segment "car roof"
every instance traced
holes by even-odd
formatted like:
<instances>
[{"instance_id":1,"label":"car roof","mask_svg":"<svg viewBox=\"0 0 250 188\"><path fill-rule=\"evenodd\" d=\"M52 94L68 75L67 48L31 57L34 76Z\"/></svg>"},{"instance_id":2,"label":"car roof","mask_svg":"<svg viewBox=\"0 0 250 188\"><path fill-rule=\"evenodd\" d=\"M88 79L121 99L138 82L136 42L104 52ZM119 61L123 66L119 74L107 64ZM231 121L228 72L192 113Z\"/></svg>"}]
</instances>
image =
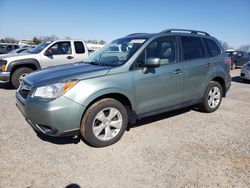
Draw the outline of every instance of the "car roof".
<instances>
[{"instance_id":1,"label":"car roof","mask_svg":"<svg viewBox=\"0 0 250 188\"><path fill-rule=\"evenodd\" d=\"M142 38L147 39L157 36L175 35L180 36L195 36L213 38L215 37L212 37L207 33L203 31L192 30L184 29L167 29L157 33L133 33L126 36L124 37L127 38L138 38L138 39Z\"/></svg>"}]
</instances>

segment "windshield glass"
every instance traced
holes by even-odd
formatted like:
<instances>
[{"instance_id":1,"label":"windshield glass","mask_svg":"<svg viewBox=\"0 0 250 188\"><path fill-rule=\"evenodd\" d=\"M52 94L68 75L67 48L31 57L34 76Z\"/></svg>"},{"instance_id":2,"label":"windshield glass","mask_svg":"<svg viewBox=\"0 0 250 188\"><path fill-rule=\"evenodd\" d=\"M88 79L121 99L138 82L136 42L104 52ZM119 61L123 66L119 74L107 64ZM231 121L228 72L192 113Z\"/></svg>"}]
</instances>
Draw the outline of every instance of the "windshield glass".
<instances>
[{"instance_id":1,"label":"windshield glass","mask_svg":"<svg viewBox=\"0 0 250 188\"><path fill-rule=\"evenodd\" d=\"M123 38L114 41L108 44L98 51L94 53L83 62L85 62L98 65L103 65L118 66L123 64L139 49L146 40L147 39L135 39L127 38Z\"/></svg>"},{"instance_id":2,"label":"windshield glass","mask_svg":"<svg viewBox=\"0 0 250 188\"><path fill-rule=\"evenodd\" d=\"M39 53L46 47L51 43L53 42L51 41L44 41L42 42L34 48L30 50L29 49L29 53Z\"/></svg>"}]
</instances>

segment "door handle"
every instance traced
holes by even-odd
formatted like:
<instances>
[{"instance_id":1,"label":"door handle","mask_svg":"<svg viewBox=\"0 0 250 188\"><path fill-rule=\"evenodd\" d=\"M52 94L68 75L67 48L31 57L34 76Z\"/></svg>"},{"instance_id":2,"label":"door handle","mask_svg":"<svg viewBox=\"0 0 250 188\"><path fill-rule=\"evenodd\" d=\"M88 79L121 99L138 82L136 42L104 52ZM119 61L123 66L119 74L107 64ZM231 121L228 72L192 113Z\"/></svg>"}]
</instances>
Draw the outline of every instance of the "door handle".
<instances>
[{"instance_id":1,"label":"door handle","mask_svg":"<svg viewBox=\"0 0 250 188\"><path fill-rule=\"evenodd\" d=\"M67 59L73 59L75 57L71 56L67 56Z\"/></svg>"},{"instance_id":2,"label":"door handle","mask_svg":"<svg viewBox=\"0 0 250 188\"><path fill-rule=\"evenodd\" d=\"M183 72L182 73L181 69L176 69L174 72L174 74L179 75L181 75Z\"/></svg>"}]
</instances>

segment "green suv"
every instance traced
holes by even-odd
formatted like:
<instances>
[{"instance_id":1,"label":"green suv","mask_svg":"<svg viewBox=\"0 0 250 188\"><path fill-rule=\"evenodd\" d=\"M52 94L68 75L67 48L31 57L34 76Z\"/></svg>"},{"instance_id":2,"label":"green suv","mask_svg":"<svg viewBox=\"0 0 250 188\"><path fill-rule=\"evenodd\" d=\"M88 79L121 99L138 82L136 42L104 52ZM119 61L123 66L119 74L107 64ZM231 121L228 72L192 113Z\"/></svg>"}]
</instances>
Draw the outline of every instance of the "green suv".
<instances>
[{"instance_id":1,"label":"green suv","mask_svg":"<svg viewBox=\"0 0 250 188\"><path fill-rule=\"evenodd\" d=\"M95 147L102 147L110 145L118 141L126 130L128 122L135 123L137 119L185 107L196 105L201 110L207 112L213 112L217 110L231 85L230 68L230 60L217 40L205 32L189 30L172 29L153 34L137 33L115 40L90 56L83 62L55 67L37 71L25 77L16 93L17 105L27 121L35 131L52 136L71 136L81 134L88 143Z\"/></svg>"}]
</instances>

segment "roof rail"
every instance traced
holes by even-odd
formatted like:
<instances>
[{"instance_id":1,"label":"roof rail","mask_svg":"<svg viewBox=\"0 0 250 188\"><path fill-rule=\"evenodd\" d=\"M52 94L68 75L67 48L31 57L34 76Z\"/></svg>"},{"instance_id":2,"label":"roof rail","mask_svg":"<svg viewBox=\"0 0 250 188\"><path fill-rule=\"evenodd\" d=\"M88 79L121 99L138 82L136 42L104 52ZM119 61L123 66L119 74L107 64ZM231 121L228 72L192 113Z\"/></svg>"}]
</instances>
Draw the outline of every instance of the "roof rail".
<instances>
[{"instance_id":1,"label":"roof rail","mask_svg":"<svg viewBox=\"0 0 250 188\"><path fill-rule=\"evenodd\" d=\"M194 30L182 29L166 29L166 30L159 32L162 33L166 33L181 32L195 34L199 34L203 35L210 36L208 33L201 31Z\"/></svg>"},{"instance_id":2,"label":"roof rail","mask_svg":"<svg viewBox=\"0 0 250 188\"><path fill-rule=\"evenodd\" d=\"M148 34L146 33L133 33L126 36L126 37L135 35L142 34Z\"/></svg>"}]
</instances>

